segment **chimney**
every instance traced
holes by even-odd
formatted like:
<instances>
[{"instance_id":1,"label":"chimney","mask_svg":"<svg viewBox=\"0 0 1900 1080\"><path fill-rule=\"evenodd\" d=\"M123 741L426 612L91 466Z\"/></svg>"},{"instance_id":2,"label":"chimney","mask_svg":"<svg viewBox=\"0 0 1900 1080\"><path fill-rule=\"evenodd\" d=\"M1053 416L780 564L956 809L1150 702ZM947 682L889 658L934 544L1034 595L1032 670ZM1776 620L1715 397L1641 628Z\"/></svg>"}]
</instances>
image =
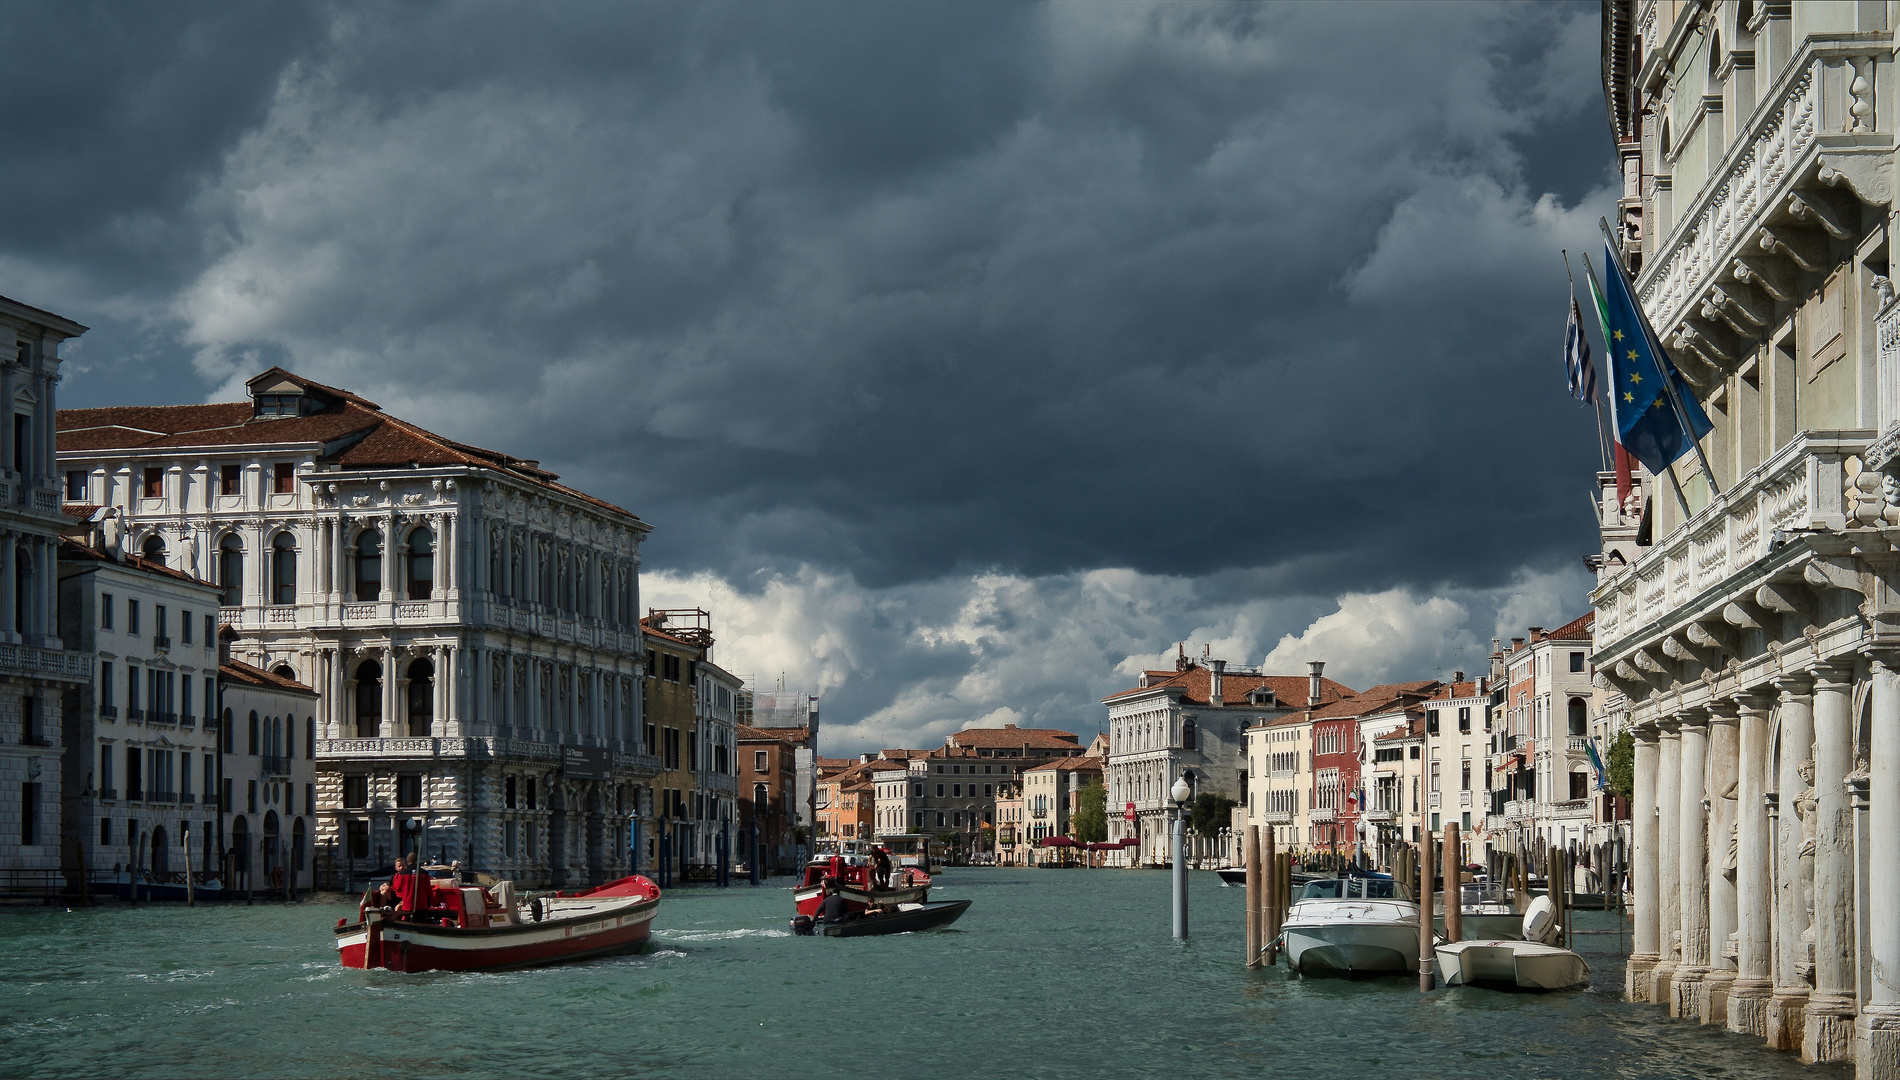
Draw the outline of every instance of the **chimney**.
<instances>
[{"instance_id":1,"label":"chimney","mask_svg":"<svg viewBox=\"0 0 1900 1080\"><path fill-rule=\"evenodd\" d=\"M1525 639L1521 637L1512 637L1512 651L1514 652L1523 648L1525 644Z\"/></svg>"},{"instance_id":2,"label":"chimney","mask_svg":"<svg viewBox=\"0 0 1900 1080\"><path fill-rule=\"evenodd\" d=\"M1530 641L1534 642L1540 639L1544 636L1544 628L1539 626L1533 626L1529 628Z\"/></svg>"},{"instance_id":3,"label":"chimney","mask_svg":"<svg viewBox=\"0 0 1900 1080\"><path fill-rule=\"evenodd\" d=\"M1478 696L1484 696L1488 691L1488 677L1480 675L1476 681L1476 691Z\"/></svg>"},{"instance_id":4,"label":"chimney","mask_svg":"<svg viewBox=\"0 0 1900 1080\"><path fill-rule=\"evenodd\" d=\"M1324 661L1310 661L1309 666L1310 678L1308 703L1309 707L1319 705L1320 699Z\"/></svg>"},{"instance_id":5,"label":"chimney","mask_svg":"<svg viewBox=\"0 0 1900 1080\"><path fill-rule=\"evenodd\" d=\"M1455 670L1454 673L1453 683L1455 684L1465 682L1465 672L1461 670Z\"/></svg>"},{"instance_id":6,"label":"chimney","mask_svg":"<svg viewBox=\"0 0 1900 1080\"><path fill-rule=\"evenodd\" d=\"M1209 659L1207 663L1210 670L1210 682L1209 703L1217 706L1223 702L1223 683L1224 669L1226 661L1218 659Z\"/></svg>"}]
</instances>

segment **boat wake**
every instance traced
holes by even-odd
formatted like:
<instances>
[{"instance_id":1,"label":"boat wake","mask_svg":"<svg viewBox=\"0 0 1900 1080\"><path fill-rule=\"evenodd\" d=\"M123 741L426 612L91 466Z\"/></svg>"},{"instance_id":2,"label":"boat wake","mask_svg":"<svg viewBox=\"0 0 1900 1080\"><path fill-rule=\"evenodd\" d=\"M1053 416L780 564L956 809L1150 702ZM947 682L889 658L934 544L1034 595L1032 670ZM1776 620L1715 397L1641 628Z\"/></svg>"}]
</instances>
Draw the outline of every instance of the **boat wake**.
<instances>
[{"instance_id":1,"label":"boat wake","mask_svg":"<svg viewBox=\"0 0 1900 1080\"><path fill-rule=\"evenodd\" d=\"M672 930L656 931L655 937L662 937L667 940L688 943L729 940L753 937L791 937L789 930L773 928L743 928L726 930L684 931Z\"/></svg>"}]
</instances>

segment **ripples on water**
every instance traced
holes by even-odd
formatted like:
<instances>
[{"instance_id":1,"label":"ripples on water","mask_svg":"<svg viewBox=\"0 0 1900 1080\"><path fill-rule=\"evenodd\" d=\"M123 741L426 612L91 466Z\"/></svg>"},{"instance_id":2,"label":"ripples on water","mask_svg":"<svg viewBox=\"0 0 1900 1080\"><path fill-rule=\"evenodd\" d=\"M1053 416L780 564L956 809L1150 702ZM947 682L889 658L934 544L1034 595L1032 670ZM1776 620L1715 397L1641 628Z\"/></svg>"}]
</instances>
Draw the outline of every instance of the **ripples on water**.
<instances>
[{"instance_id":1,"label":"ripples on water","mask_svg":"<svg viewBox=\"0 0 1900 1080\"><path fill-rule=\"evenodd\" d=\"M952 931L884 938L794 938L785 929L792 903L785 887L675 890L661 905L653 946L642 955L500 975L343 972L335 962L328 929L348 906L0 909L0 1071L13 1076L415 1076L968 1077L1074 1078L1239 1076L1362 1077L1846 1077L1848 1070L1812 1068L1743 1039L1621 1003L1617 935L1579 935L1596 984L1590 991L1536 997L1464 989L1419 995L1412 979L1301 982L1279 970L1250 974L1240 966L1242 889L1221 889L1212 874L1193 874L1193 942L1184 948L1168 940L1167 877L1160 872L952 870L941 879L937 895L977 901ZM1585 913L1583 925L1615 926L1607 916Z\"/></svg>"}]
</instances>

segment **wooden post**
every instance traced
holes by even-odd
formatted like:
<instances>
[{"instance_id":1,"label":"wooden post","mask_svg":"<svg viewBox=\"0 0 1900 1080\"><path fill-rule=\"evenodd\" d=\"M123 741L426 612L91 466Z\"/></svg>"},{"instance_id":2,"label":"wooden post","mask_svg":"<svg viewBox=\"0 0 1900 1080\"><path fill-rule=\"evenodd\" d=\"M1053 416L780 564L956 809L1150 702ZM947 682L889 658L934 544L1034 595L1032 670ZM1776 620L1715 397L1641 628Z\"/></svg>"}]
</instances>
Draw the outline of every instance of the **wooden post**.
<instances>
[{"instance_id":1,"label":"wooden post","mask_svg":"<svg viewBox=\"0 0 1900 1080\"><path fill-rule=\"evenodd\" d=\"M1554 940L1560 945L1562 941L1561 933L1568 921L1564 903L1565 898L1560 879L1561 867L1560 863L1561 857L1558 849L1553 844L1545 849L1546 894L1552 906L1553 920L1561 935Z\"/></svg>"},{"instance_id":2,"label":"wooden post","mask_svg":"<svg viewBox=\"0 0 1900 1080\"><path fill-rule=\"evenodd\" d=\"M1461 868L1459 834L1459 824L1449 821L1445 826L1443 862L1446 940L1454 942L1462 940L1461 911Z\"/></svg>"},{"instance_id":3,"label":"wooden post","mask_svg":"<svg viewBox=\"0 0 1900 1080\"><path fill-rule=\"evenodd\" d=\"M1430 830L1422 830L1419 844L1418 863L1419 885L1419 951L1418 962L1419 988L1422 993L1433 989L1435 955L1433 947L1433 919L1434 863L1432 857L1432 836Z\"/></svg>"},{"instance_id":4,"label":"wooden post","mask_svg":"<svg viewBox=\"0 0 1900 1080\"><path fill-rule=\"evenodd\" d=\"M1279 901L1278 884L1282 879L1280 868L1281 857L1277 854L1274 828L1268 825L1259 841L1262 867L1262 885L1261 906L1259 915L1261 944L1265 951L1264 962L1268 967L1277 961L1278 948L1276 944L1279 925Z\"/></svg>"},{"instance_id":5,"label":"wooden post","mask_svg":"<svg viewBox=\"0 0 1900 1080\"><path fill-rule=\"evenodd\" d=\"M1261 915L1262 885L1259 844L1259 826L1247 825L1245 833L1243 858L1245 870L1245 928L1246 968L1257 968L1261 961Z\"/></svg>"},{"instance_id":6,"label":"wooden post","mask_svg":"<svg viewBox=\"0 0 1900 1080\"><path fill-rule=\"evenodd\" d=\"M185 878L188 907L195 907L195 894L191 878L191 831L188 821L183 827L183 835L185 859Z\"/></svg>"}]
</instances>

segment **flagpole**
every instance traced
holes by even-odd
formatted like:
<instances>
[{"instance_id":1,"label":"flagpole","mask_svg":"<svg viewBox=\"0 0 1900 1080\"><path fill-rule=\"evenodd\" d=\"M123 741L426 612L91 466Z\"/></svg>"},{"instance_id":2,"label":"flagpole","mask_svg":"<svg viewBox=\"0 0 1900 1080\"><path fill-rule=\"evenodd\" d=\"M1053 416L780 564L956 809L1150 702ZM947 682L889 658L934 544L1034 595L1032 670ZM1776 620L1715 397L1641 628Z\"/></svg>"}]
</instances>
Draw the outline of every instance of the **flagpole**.
<instances>
[{"instance_id":1,"label":"flagpole","mask_svg":"<svg viewBox=\"0 0 1900 1080\"><path fill-rule=\"evenodd\" d=\"M1671 359L1671 371L1662 373L1663 388L1668 397L1675 415L1695 450L1699 463L1713 496L1722 494L1708 460L1690 423L1674 382L1674 376L1678 374ZM1661 358L1667 357L1635 291L1633 284L1623 266L1614 235L1606 218L1600 217L1599 223L1610 252L1617 260L1616 269L1629 293L1632 307L1635 311L1654 355Z\"/></svg>"},{"instance_id":2,"label":"flagpole","mask_svg":"<svg viewBox=\"0 0 1900 1080\"><path fill-rule=\"evenodd\" d=\"M1599 438L1600 459L1604 471L1610 471L1610 453L1602 417L1602 388L1598 387L1599 392L1591 398L1596 414L1596 427ZM1567 249L1560 249L1565 262L1567 279L1569 283L1573 309L1576 305L1574 279L1567 257ZM1584 334L1580 324L1577 330L1580 336ZM1609 343L1605 342L1604 347L1608 356Z\"/></svg>"},{"instance_id":3,"label":"flagpole","mask_svg":"<svg viewBox=\"0 0 1900 1080\"><path fill-rule=\"evenodd\" d=\"M1673 470L1673 461L1665 465L1665 472L1684 512L1684 521L1688 520L1693 514ZM1597 298L1602 289L1601 283L1597 281L1594 271L1590 265L1586 255L1583 259L1587 275L1593 287L1592 291L1593 305L1597 305ZM1612 390L1611 403L1613 417L1619 410ZM1692 435L1693 431L1684 424L1684 431ZM1603 321L1603 314L1599 307L1599 322ZM1666 384L1669 380L1665 374L1661 380ZM1610 371L1614 372L1614 363L1612 358ZM1605 341L1606 350L1611 348L1610 343ZM1638 307L1640 315L1640 306L1633 303L1632 307ZM1606 273L1611 269L1606 264Z\"/></svg>"}]
</instances>

